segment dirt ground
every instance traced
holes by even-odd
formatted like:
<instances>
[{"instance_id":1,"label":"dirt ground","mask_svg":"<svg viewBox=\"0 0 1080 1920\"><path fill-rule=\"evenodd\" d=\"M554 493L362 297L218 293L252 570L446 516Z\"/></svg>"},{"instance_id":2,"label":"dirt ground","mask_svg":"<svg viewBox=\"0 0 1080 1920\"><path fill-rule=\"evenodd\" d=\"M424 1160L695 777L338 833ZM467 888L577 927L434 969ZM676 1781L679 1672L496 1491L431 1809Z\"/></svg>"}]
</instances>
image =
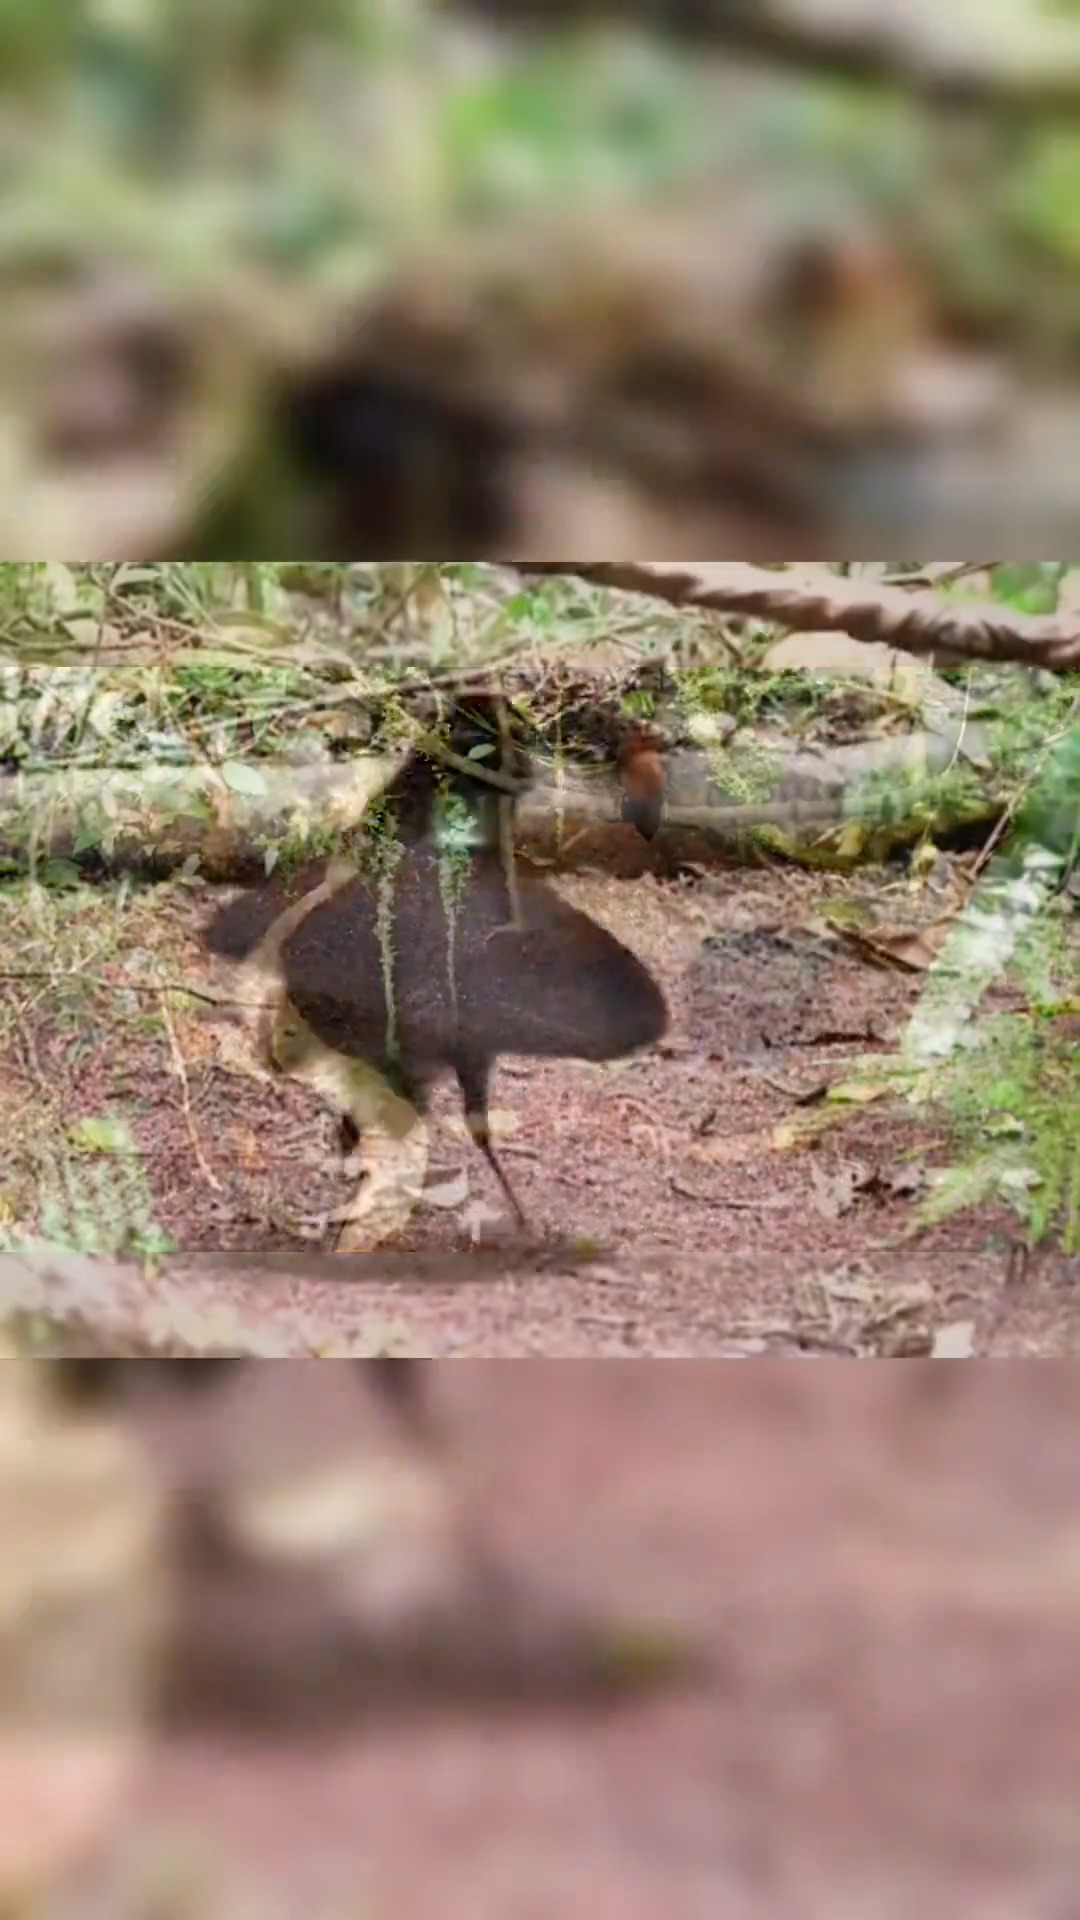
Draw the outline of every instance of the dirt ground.
<instances>
[{"instance_id":1,"label":"dirt ground","mask_svg":"<svg viewBox=\"0 0 1080 1920\"><path fill-rule=\"evenodd\" d=\"M211 1884L231 1889L224 1907L204 1892L152 1907L176 1915L440 1920L464 1912L483 1920L705 1920L782 1915L937 1920L963 1913L1023 1920L1071 1920L1080 1870L1080 1428L1071 1373L1058 1369L653 1366L642 1362L438 1367L431 1371L502 1552L531 1580L568 1597L677 1623L712 1657L711 1677L623 1705L491 1712L450 1708L346 1730L332 1743L269 1737L253 1748L205 1732L161 1742L145 1772L120 1853L157 1846L175 1861L213 1861ZM300 1427L327 1363L266 1364L268 1425ZM130 1920L115 1883L99 1911Z\"/></svg>"},{"instance_id":2,"label":"dirt ground","mask_svg":"<svg viewBox=\"0 0 1080 1920\"><path fill-rule=\"evenodd\" d=\"M333 1342L380 1343L431 1356L741 1355L761 1352L920 1353L941 1326L972 1320L979 1354L1069 1354L1080 1350L1080 1261L1050 1254L1017 1259L1018 1224L1005 1209L983 1208L912 1236L921 1171L944 1158L944 1137L883 1100L853 1109L815 1138L798 1136L825 1111L813 1092L842 1078L854 1056L889 1050L913 1005L922 977L873 966L848 946L821 963L811 944L774 953L769 928L788 928L797 942L829 901L869 902L888 919L906 911L903 880L883 874L849 881L780 869L713 873L691 885L647 872L629 880L592 872L561 876L564 894L615 930L656 970L671 1003L671 1033L657 1051L609 1067L510 1058L499 1063L494 1099L505 1162L534 1228L536 1245L515 1238L491 1175L457 1129L452 1088L437 1098L431 1150L443 1187L464 1204L420 1206L402 1240L365 1258L332 1258L319 1251L328 1211L350 1197L325 1104L297 1081L259 1082L223 1054L221 1032L198 1001L162 1003L152 980L209 984L197 936L213 901L197 883L131 892L122 903L80 895L57 925L15 936L10 964L28 975L0 987L0 1196L17 1221L35 1213L43 1142L79 1122L124 1112L142 1155L153 1217L179 1251L168 1267L196 1309L228 1305L267 1320L302 1306ZM707 938L744 940L741 963L708 962Z\"/></svg>"}]
</instances>

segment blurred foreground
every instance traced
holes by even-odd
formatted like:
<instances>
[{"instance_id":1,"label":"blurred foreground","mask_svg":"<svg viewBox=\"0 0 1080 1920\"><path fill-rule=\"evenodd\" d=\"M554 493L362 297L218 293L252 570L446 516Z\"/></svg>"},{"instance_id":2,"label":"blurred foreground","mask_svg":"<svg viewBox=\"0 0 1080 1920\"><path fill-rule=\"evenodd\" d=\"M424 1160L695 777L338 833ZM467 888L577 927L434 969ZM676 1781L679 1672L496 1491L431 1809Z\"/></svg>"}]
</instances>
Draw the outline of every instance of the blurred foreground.
<instances>
[{"instance_id":1,"label":"blurred foreground","mask_svg":"<svg viewBox=\"0 0 1080 1920\"><path fill-rule=\"evenodd\" d=\"M1007 1913L1019 1920L1071 1912L1078 1865L1078 1434L1070 1375L1054 1368L795 1368L467 1362L431 1368L493 1556L525 1592L555 1596L568 1613L664 1618L709 1659L701 1678L612 1704L560 1687L561 1703L479 1701L475 1688L411 1690L410 1712L360 1699L333 1729L266 1716L258 1738L206 1711L147 1722L140 1764L97 1813L103 1856L47 1910L75 1914L366 1914L416 1920L446 1915L671 1916ZM272 1697L290 1638L324 1650L311 1686L354 1682L357 1660L313 1631L314 1606L377 1589L376 1562L396 1572L381 1588L390 1618L416 1572L417 1508L400 1492L383 1502L382 1548L374 1552L369 1500L365 1551L325 1556L332 1504L301 1477L332 1458L368 1462L369 1488L382 1452L339 1366L258 1362L241 1388L198 1414L163 1400L139 1416L165 1484L220 1470L249 1515L248 1537L277 1559L276 1592L311 1568L307 1623L282 1634L265 1582L250 1586L247 1612L212 1606L208 1583L189 1582L187 1640L242 1651L247 1682ZM292 1474L290 1499L252 1504L252 1475ZM43 1802L68 1791L55 1766L44 1780ZM15 1840L5 1791L4 1849Z\"/></svg>"},{"instance_id":2,"label":"blurred foreground","mask_svg":"<svg viewBox=\"0 0 1080 1920\"><path fill-rule=\"evenodd\" d=\"M0 551L8 559L394 555L749 555L1067 548L1080 420L1075 242L1075 112L1080 89L1080 28L1023 0L975 10L762 0L749 7L530 7L531 30L507 32L503 10L337 0L292 15L270 0L239 9L138 0L122 9L14 8L0 22L0 148L7 188L0 238Z\"/></svg>"}]
</instances>

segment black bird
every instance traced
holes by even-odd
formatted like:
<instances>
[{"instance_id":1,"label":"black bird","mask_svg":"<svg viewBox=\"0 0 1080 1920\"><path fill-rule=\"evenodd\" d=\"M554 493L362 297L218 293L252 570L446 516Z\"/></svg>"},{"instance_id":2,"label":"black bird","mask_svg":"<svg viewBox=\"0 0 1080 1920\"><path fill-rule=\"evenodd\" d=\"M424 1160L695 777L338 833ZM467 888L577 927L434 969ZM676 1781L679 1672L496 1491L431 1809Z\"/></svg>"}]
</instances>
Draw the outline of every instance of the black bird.
<instances>
[{"instance_id":1,"label":"black bird","mask_svg":"<svg viewBox=\"0 0 1080 1920\"><path fill-rule=\"evenodd\" d=\"M524 1218L491 1142L487 1102L492 1068L501 1053L603 1061L616 1059L659 1040L668 1025L667 1004L652 974L621 942L541 880L516 870L510 839L514 801L527 781L528 762L519 736L503 724L504 707L490 695L460 700L451 717L447 743L456 763L448 766L436 748L415 750L372 807L367 868L348 879L287 931L275 960L289 1004L322 1046L371 1065L422 1114L438 1074L450 1069L458 1081L470 1135L485 1154L521 1223ZM218 913L204 935L209 951L238 961L254 954L283 913L327 877L323 865L310 867L292 882L246 893ZM342 1144L355 1142L355 1124L345 1117Z\"/></svg>"}]
</instances>

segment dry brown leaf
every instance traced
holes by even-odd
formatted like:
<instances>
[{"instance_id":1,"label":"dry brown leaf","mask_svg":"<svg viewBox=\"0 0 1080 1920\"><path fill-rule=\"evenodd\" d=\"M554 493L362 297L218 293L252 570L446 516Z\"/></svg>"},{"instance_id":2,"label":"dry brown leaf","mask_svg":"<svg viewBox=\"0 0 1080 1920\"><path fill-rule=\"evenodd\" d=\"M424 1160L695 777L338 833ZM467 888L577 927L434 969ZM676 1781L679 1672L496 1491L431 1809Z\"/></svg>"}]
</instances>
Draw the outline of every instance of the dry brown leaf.
<instances>
[{"instance_id":1,"label":"dry brown leaf","mask_svg":"<svg viewBox=\"0 0 1080 1920\"><path fill-rule=\"evenodd\" d=\"M780 1152L793 1151L809 1145L830 1128L838 1124L842 1116L835 1110L822 1106L811 1109L804 1109L798 1116L781 1122L771 1130L768 1136L769 1151Z\"/></svg>"},{"instance_id":2,"label":"dry brown leaf","mask_svg":"<svg viewBox=\"0 0 1080 1920\"><path fill-rule=\"evenodd\" d=\"M857 1079L834 1083L829 1089L826 1097L831 1103L858 1105L870 1104L889 1095L893 1090L891 1083Z\"/></svg>"},{"instance_id":3,"label":"dry brown leaf","mask_svg":"<svg viewBox=\"0 0 1080 1920\"><path fill-rule=\"evenodd\" d=\"M839 926L835 929L839 937L873 962L908 972L927 972L936 960L955 922L959 908L953 907L918 928L877 929L871 934L853 927Z\"/></svg>"},{"instance_id":4,"label":"dry brown leaf","mask_svg":"<svg viewBox=\"0 0 1080 1920\"><path fill-rule=\"evenodd\" d=\"M259 1139L252 1127L244 1123L231 1122L225 1132L231 1162L247 1170L257 1169L263 1165L264 1155Z\"/></svg>"},{"instance_id":5,"label":"dry brown leaf","mask_svg":"<svg viewBox=\"0 0 1080 1920\"><path fill-rule=\"evenodd\" d=\"M842 1161L828 1172L811 1159L810 1164L811 1183L814 1190L814 1203L818 1212L828 1219L838 1219L851 1210L857 1198L872 1181L872 1174L863 1164L855 1161Z\"/></svg>"}]
</instances>

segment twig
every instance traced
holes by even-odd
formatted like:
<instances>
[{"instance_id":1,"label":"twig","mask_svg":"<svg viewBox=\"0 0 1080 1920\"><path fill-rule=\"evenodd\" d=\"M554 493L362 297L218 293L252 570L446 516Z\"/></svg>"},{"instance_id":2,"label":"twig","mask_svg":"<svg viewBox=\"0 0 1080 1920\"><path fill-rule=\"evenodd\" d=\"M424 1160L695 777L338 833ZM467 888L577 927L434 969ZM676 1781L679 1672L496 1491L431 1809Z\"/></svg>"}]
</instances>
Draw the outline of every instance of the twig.
<instances>
[{"instance_id":1,"label":"twig","mask_svg":"<svg viewBox=\"0 0 1080 1920\"><path fill-rule=\"evenodd\" d=\"M955 743L951 757L944 771L946 775L952 771L960 758L967 729L972 695L972 670L968 669L965 681L963 709Z\"/></svg>"},{"instance_id":2,"label":"twig","mask_svg":"<svg viewBox=\"0 0 1080 1920\"><path fill-rule=\"evenodd\" d=\"M182 1113L196 1162L207 1184L216 1192L223 1192L223 1185L209 1165L194 1119L191 1102L190 1085L185 1061L168 1002L166 989L160 987L158 998L174 1068L180 1087Z\"/></svg>"},{"instance_id":3,"label":"twig","mask_svg":"<svg viewBox=\"0 0 1080 1920\"><path fill-rule=\"evenodd\" d=\"M34 1083L42 1100L48 1105L52 1105L54 1096L41 1066L33 1034L15 995L11 992L5 992L4 999L9 1008L18 1031L20 1042L30 1077ZM0 974L0 978L11 977Z\"/></svg>"},{"instance_id":4,"label":"twig","mask_svg":"<svg viewBox=\"0 0 1080 1920\"><path fill-rule=\"evenodd\" d=\"M414 743L431 756L440 760L456 772L496 788L500 793L515 797L522 792L522 784L509 775L505 775L476 761L456 753L435 734L427 730L419 729L414 737Z\"/></svg>"},{"instance_id":5,"label":"twig","mask_svg":"<svg viewBox=\"0 0 1080 1920\"><path fill-rule=\"evenodd\" d=\"M982 872L1016 813L1018 802L1017 796L1014 795L994 826L972 866L967 890L969 897L974 889Z\"/></svg>"},{"instance_id":6,"label":"twig","mask_svg":"<svg viewBox=\"0 0 1080 1920\"><path fill-rule=\"evenodd\" d=\"M47 981L54 984L61 981L77 981L84 986L156 996L163 992L184 994L207 1004L223 1008L245 1008L256 1009L262 1004L198 988L182 981L164 981L153 984L123 978L116 980L86 974L80 970L64 970L40 968L0 969L0 982Z\"/></svg>"},{"instance_id":7,"label":"twig","mask_svg":"<svg viewBox=\"0 0 1080 1920\"><path fill-rule=\"evenodd\" d=\"M881 584L889 586L936 588L955 584L963 578L990 570L1000 562L988 560L979 560L940 565L929 563L926 567L907 572L887 573L881 576Z\"/></svg>"},{"instance_id":8,"label":"twig","mask_svg":"<svg viewBox=\"0 0 1080 1920\"><path fill-rule=\"evenodd\" d=\"M779 1200L769 1201L740 1199L705 1193L687 1185L675 1176L671 1176L669 1183L672 1191L677 1195L707 1206L723 1209L755 1212L760 1211L774 1211L784 1203Z\"/></svg>"}]
</instances>

